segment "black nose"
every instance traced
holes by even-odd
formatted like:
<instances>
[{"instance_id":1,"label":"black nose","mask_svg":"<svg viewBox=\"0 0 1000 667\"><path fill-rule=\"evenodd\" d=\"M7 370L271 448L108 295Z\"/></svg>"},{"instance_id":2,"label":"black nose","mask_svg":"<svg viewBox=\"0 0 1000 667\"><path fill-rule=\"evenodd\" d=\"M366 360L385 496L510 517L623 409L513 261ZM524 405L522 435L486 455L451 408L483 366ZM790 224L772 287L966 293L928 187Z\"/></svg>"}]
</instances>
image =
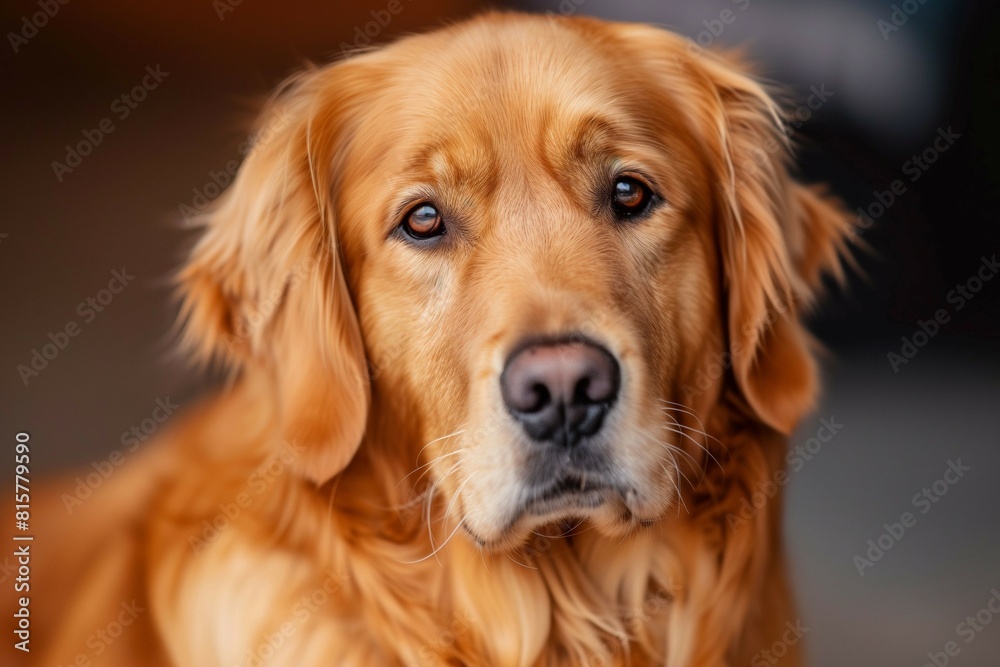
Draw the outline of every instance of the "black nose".
<instances>
[{"instance_id":1,"label":"black nose","mask_svg":"<svg viewBox=\"0 0 1000 667\"><path fill-rule=\"evenodd\" d=\"M561 446L572 446L582 438L598 432L608 411L618 395L620 380L619 366L613 356L603 348L589 343L573 342L531 345L521 349L509 358L500 379L502 395L508 409L532 439L542 442L552 442Z\"/></svg>"}]
</instances>

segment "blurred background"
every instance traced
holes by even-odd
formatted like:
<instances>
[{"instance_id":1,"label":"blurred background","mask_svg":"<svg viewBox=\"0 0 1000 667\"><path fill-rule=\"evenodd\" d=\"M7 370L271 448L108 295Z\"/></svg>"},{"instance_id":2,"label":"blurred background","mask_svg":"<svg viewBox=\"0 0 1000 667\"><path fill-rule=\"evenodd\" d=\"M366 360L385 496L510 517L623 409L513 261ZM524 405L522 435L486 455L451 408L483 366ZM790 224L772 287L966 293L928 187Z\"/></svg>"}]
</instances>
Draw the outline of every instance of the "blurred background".
<instances>
[{"instance_id":1,"label":"blurred background","mask_svg":"<svg viewBox=\"0 0 1000 667\"><path fill-rule=\"evenodd\" d=\"M862 218L873 254L860 256L864 273L831 294L812 328L826 347L826 393L817 414L804 422L794 443L802 447L788 487L787 531L811 665L996 667L1000 657L1000 600L1000 268L993 259L1000 254L1000 16L995 3L966 0L672 0L521 0L489 6L660 23L710 48L742 46L767 79L786 84L798 109L794 124L803 180L828 182ZM0 419L7 444L20 429L32 433L34 473L101 468L112 451L136 447L206 390L209 382L168 359L174 308L165 282L191 242L182 220L219 194L245 152L249 123L262 96L307 59L326 62L366 38L378 43L481 11L486 6L472 0L402 0L402 10L382 26L386 0L335 3L206 1L167 4L10 0L1 7L4 140L0 163L4 213L0 219L0 311L3 315Z\"/></svg>"}]
</instances>

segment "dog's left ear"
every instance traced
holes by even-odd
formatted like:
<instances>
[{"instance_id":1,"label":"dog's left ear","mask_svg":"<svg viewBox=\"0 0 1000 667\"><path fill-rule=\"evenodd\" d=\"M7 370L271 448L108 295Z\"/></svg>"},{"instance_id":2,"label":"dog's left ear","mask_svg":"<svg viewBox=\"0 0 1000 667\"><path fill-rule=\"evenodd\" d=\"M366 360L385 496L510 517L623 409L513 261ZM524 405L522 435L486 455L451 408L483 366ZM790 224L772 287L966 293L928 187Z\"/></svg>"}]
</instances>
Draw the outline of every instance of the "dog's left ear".
<instances>
[{"instance_id":1,"label":"dog's left ear","mask_svg":"<svg viewBox=\"0 0 1000 667\"><path fill-rule=\"evenodd\" d=\"M796 182L789 174L789 140L780 108L760 83L747 74L738 61L703 49L677 35L646 26L625 25L625 42L638 51L684 118L704 151L714 187L715 235L720 248L732 375L748 406L760 421L783 433L790 433L800 418L814 406L818 387L812 340L799 319L815 301L826 273L842 279L841 257L846 256L845 242L852 222L839 202Z\"/></svg>"},{"instance_id":2,"label":"dog's left ear","mask_svg":"<svg viewBox=\"0 0 1000 667\"><path fill-rule=\"evenodd\" d=\"M759 419L781 433L790 434L799 420L814 407L818 386L813 340L800 320L820 295L825 274L843 281L841 258L847 255L845 242L852 222L839 201L796 182L789 174L790 147L783 113L766 90L743 70L737 61L704 52L689 65L708 90L702 117L708 119L706 147L717 152L711 161L716 171L717 228L728 308L728 334L733 376L746 401Z\"/></svg>"},{"instance_id":3,"label":"dog's left ear","mask_svg":"<svg viewBox=\"0 0 1000 667\"><path fill-rule=\"evenodd\" d=\"M273 405L259 406L262 412L275 409L282 439L302 452L291 465L320 484L343 470L357 450L365 428L369 402L369 380L361 335L345 276L337 221L332 211L341 152L343 116L359 83L351 78L348 62L307 71L286 82L265 110L251 150L231 185L209 212L197 220L205 229L179 279L184 344L201 359L220 358L243 374L243 379L268 388L266 401Z\"/></svg>"},{"instance_id":4,"label":"dog's left ear","mask_svg":"<svg viewBox=\"0 0 1000 667\"><path fill-rule=\"evenodd\" d=\"M824 196L821 191L785 179L782 173L777 186L751 186L737 176L735 188L744 190L734 197L745 213L738 219L734 210L721 233L728 308L728 331L733 374L747 402L761 420L780 432L789 435L801 417L814 408L818 392L818 376L814 355L815 344L800 319L814 303L827 273L842 281L843 277L840 255L849 219L837 201ZM780 197L769 203L765 200L749 201L771 189Z\"/></svg>"}]
</instances>

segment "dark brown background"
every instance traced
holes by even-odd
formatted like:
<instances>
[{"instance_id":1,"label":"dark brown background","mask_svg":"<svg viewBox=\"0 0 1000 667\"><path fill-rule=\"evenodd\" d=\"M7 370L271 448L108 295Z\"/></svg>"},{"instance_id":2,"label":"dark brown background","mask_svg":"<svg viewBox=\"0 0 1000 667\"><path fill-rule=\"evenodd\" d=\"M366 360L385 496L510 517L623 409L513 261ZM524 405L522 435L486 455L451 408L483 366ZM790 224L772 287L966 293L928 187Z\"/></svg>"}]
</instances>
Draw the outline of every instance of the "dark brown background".
<instances>
[{"instance_id":1,"label":"dark brown background","mask_svg":"<svg viewBox=\"0 0 1000 667\"><path fill-rule=\"evenodd\" d=\"M950 126L963 137L897 201L867 237L878 255L862 260L870 279L854 278L846 293L835 292L813 328L830 349L827 395L816 417L803 423L799 443L816 434L821 418L833 417L845 427L791 480L788 531L814 665L919 665L951 639L960 641L955 666L994 665L1000 652L1000 619L964 644L955 625L984 606L1000 579L1000 507L996 490L1000 472L1000 279L986 285L911 362L894 372L885 357L939 308L948 308L946 293L973 274L981 256L1000 252L1000 147L997 116L999 55L996 10L973 2L929 0L886 41L875 22L890 15L892 3L867 0L780 2L776 0L693 1L567 0L561 6L583 14L664 23L696 39L728 8L737 17L710 41L719 45L746 44L768 77L786 83L803 100L813 85L825 84L836 94L798 130L804 178L829 181L854 207L871 205L874 191L887 189L911 155L927 147L939 128ZM238 153L259 98L306 59L327 61L389 2L321 3L244 1L220 18L211 1L158 4L72 0L14 52L7 37L1 47L4 102L0 114L4 135L0 169L4 214L0 220L0 310L3 320L1 435L13 448L13 434L24 429L32 434L35 473L91 466L120 446L122 433L151 416L158 398L189 406L207 384L168 356L174 309L165 282L192 240L178 223L179 213ZM902 513L913 508L911 498L958 458L973 469L862 578L851 560ZM60 183L50 165L108 115L112 101L141 81L146 67L160 65L168 76ZM376 38L380 41L459 18L482 8L473 1L401 0L403 9ZM16 370L71 320L80 323L81 332L26 387ZM124 267L137 277L91 323L83 323L76 306L106 286L113 270ZM0 26L6 36L39 10L37 3L15 0L0 8ZM561 11L559 2L522 0L519 8Z\"/></svg>"}]
</instances>

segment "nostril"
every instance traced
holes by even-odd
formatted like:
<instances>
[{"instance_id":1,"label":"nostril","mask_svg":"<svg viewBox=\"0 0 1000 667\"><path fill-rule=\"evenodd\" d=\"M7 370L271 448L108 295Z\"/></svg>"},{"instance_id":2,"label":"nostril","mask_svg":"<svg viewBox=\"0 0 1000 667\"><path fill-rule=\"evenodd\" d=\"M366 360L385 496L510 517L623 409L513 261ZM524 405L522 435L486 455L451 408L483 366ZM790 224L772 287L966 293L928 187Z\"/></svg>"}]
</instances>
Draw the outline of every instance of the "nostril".
<instances>
[{"instance_id":1,"label":"nostril","mask_svg":"<svg viewBox=\"0 0 1000 667\"><path fill-rule=\"evenodd\" d=\"M511 411L522 414L533 414L541 411L553 403L552 389L547 385L545 376L535 372L530 362L522 360L509 364L501 376L501 391L504 402Z\"/></svg>"},{"instance_id":2,"label":"nostril","mask_svg":"<svg viewBox=\"0 0 1000 667\"><path fill-rule=\"evenodd\" d=\"M619 374L617 364L612 358L602 351L597 351L601 356L582 378L578 381L574 393L574 401L579 404L602 404L612 402L617 395L619 382Z\"/></svg>"},{"instance_id":3,"label":"nostril","mask_svg":"<svg viewBox=\"0 0 1000 667\"><path fill-rule=\"evenodd\" d=\"M537 412L545 408L552 400L551 394L548 388L543 384L539 382L532 385L530 389L532 398L524 403L523 406L519 411L527 413L532 413Z\"/></svg>"},{"instance_id":4,"label":"nostril","mask_svg":"<svg viewBox=\"0 0 1000 667\"><path fill-rule=\"evenodd\" d=\"M572 398L572 404L577 405L585 405L594 402L590 392L591 380L589 377L583 377L575 385Z\"/></svg>"}]
</instances>

